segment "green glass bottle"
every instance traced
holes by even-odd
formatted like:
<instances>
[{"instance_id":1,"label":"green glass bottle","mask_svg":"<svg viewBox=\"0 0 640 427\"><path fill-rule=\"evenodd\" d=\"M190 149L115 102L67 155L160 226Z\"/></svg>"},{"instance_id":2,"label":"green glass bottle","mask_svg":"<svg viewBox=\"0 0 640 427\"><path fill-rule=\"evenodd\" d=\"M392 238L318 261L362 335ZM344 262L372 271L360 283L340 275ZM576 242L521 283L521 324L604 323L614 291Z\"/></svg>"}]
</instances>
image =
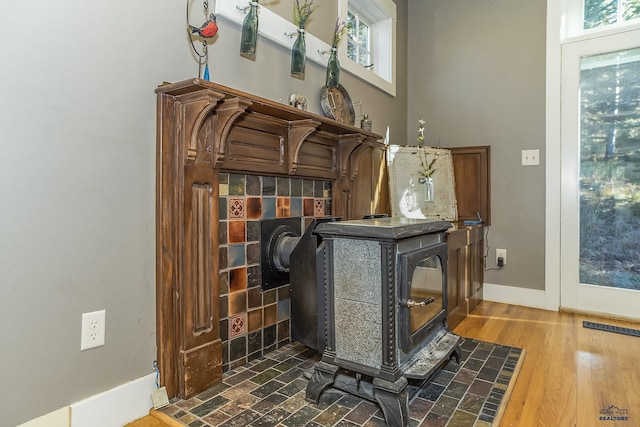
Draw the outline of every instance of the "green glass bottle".
<instances>
[{"instance_id":1,"label":"green glass bottle","mask_svg":"<svg viewBox=\"0 0 640 427\"><path fill-rule=\"evenodd\" d=\"M298 34L296 39L292 47L291 66L291 75L300 78L304 78L305 73L306 57L306 51L305 32L304 28L298 28Z\"/></svg>"},{"instance_id":2,"label":"green glass bottle","mask_svg":"<svg viewBox=\"0 0 640 427\"><path fill-rule=\"evenodd\" d=\"M327 64L326 75L326 86L330 88L337 88L339 84L340 68L340 63L337 57L337 48L332 47L329 59Z\"/></svg>"},{"instance_id":3,"label":"green glass bottle","mask_svg":"<svg viewBox=\"0 0 640 427\"><path fill-rule=\"evenodd\" d=\"M243 22L242 29L240 49L240 54L245 57L251 59L255 59L258 34L258 11L259 1L249 1L250 9Z\"/></svg>"}]
</instances>

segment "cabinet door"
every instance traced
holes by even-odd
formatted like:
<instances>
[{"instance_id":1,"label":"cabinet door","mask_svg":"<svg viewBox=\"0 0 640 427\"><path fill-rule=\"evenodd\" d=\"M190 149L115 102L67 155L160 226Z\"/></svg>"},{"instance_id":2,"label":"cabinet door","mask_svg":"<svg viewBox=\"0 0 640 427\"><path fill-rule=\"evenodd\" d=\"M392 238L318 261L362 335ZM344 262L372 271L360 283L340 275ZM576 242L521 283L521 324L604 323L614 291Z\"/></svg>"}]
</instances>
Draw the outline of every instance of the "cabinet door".
<instances>
[{"instance_id":1,"label":"cabinet door","mask_svg":"<svg viewBox=\"0 0 640 427\"><path fill-rule=\"evenodd\" d=\"M478 146L476 147L455 147L450 149L452 155L455 181L455 189L458 213L458 218L460 221L467 220L476 220L478 211L486 224L490 224L491 220L490 215L490 146Z\"/></svg>"}]
</instances>

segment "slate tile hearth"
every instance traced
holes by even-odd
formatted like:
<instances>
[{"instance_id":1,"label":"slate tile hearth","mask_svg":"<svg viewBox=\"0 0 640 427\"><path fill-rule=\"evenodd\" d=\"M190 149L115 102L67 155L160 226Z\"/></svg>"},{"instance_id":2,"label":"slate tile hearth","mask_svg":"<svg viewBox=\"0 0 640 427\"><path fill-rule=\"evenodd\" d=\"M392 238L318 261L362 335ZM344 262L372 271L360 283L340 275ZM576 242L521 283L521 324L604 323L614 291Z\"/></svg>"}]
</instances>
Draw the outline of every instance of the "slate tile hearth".
<instances>
[{"instance_id":1,"label":"slate tile hearth","mask_svg":"<svg viewBox=\"0 0 640 427\"><path fill-rule=\"evenodd\" d=\"M312 368L320 356L316 351L294 342L264 355L248 363L225 372L221 383L188 400L174 400L162 411L190 427L218 426L223 427L257 426L270 427L359 427L385 427L384 415L376 404L334 389L329 389L322 394L319 405L305 401L306 380L302 373ZM515 369L522 355L521 349L463 338L461 343L462 357L460 367L451 361L424 385L409 383L410 427L442 426L459 427L490 427L497 416L502 401L508 399L506 393L510 382L516 378Z\"/></svg>"}]
</instances>

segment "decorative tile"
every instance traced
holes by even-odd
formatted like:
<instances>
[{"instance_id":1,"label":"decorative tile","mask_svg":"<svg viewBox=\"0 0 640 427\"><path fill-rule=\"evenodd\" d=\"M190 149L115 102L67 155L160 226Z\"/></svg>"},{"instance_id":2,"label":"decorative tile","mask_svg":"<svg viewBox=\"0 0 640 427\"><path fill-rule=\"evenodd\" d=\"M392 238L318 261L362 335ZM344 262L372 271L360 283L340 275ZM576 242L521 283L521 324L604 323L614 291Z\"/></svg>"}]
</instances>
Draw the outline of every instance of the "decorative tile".
<instances>
[{"instance_id":1,"label":"decorative tile","mask_svg":"<svg viewBox=\"0 0 640 427\"><path fill-rule=\"evenodd\" d=\"M229 292L229 284L228 271L223 271L219 273L219 294L221 295L228 294Z\"/></svg>"},{"instance_id":2,"label":"decorative tile","mask_svg":"<svg viewBox=\"0 0 640 427\"><path fill-rule=\"evenodd\" d=\"M246 313L241 313L241 314L234 316L229 319L229 338L233 338L237 337L246 333Z\"/></svg>"},{"instance_id":3,"label":"decorative tile","mask_svg":"<svg viewBox=\"0 0 640 427\"><path fill-rule=\"evenodd\" d=\"M313 196L317 198L324 197L324 181L314 181L314 194Z\"/></svg>"},{"instance_id":4,"label":"decorative tile","mask_svg":"<svg viewBox=\"0 0 640 427\"><path fill-rule=\"evenodd\" d=\"M244 267L238 268L229 270L229 287L231 293L239 291L246 290L247 288L247 269Z\"/></svg>"},{"instance_id":5,"label":"decorative tile","mask_svg":"<svg viewBox=\"0 0 640 427\"><path fill-rule=\"evenodd\" d=\"M330 199L326 199L325 201L324 208L324 212L325 216L332 216L332 200Z\"/></svg>"},{"instance_id":6,"label":"decorative tile","mask_svg":"<svg viewBox=\"0 0 640 427\"><path fill-rule=\"evenodd\" d=\"M227 246L228 256L228 267L237 267L242 266L246 264L246 251L245 244L235 244Z\"/></svg>"},{"instance_id":7,"label":"decorative tile","mask_svg":"<svg viewBox=\"0 0 640 427\"><path fill-rule=\"evenodd\" d=\"M227 341L229 338L229 328L228 324L229 320L226 318L221 320L220 321L220 337L221 341Z\"/></svg>"},{"instance_id":8,"label":"decorative tile","mask_svg":"<svg viewBox=\"0 0 640 427\"><path fill-rule=\"evenodd\" d=\"M249 288L260 287L262 283L261 273L261 269L260 264L256 266L249 266L247 269L248 283L247 287Z\"/></svg>"},{"instance_id":9,"label":"decorative tile","mask_svg":"<svg viewBox=\"0 0 640 427\"><path fill-rule=\"evenodd\" d=\"M225 319L228 315L228 310L229 312L228 305L228 295L224 295L219 297L219 305L220 317Z\"/></svg>"},{"instance_id":10,"label":"decorative tile","mask_svg":"<svg viewBox=\"0 0 640 427\"><path fill-rule=\"evenodd\" d=\"M262 195L265 196L275 196L276 194L276 178L274 177L263 176L262 179Z\"/></svg>"},{"instance_id":11,"label":"decorative tile","mask_svg":"<svg viewBox=\"0 0 640 427\"><path fill-rule=\"evenodd\" d=\"M250 354L261 350L263 346L262 345L262 330L257 330L257 331L249 333L248 336L248 353Z\"/></svg>"},{"instance_id":12,"label":"decorative tile","mask_svg":"<svg viewBox=\"0 0 640 427\"><path fill-rule=\"evenodd\" d=\"M305 179L304 181L303 179L303 196L306 197L314 197L314 181Z\"/></svg>"},{"instance_id":13,"label":"decorative tile","mask_svg":"<svg viewBox=\"0 0 640 427\"><path fill-rule=\"evenodd\" d=\"M278 332L278 342L280 342L289 338L290 336L290 326L289 328L290 323L288 319L278 323L277 334Z\"/></svg>"},{"instance_id":14,"label":"decorative tile","mask_svg":"<svg viewBox=\"0 0 640 427\"><path fill-rule=\"evenodd\" d=\"M218 200L218 206L219 220L226 220L227 218L228 211L227 204L227 198L225 197L219 197Z\"/></svg>"},{"instance_id":15,"label":"decorative tile","mask_svg":"<svg viewBox=\"0 0 640 427\"><path fill-rule=\"evenodd\" d=\"M323 193L322 197L327 198L331 198L332 196L332 182L330 181L324 181L323 192Z\"/></svg>"},{"instance_id":16,"label":"decorative tile","mask_svg":"<svg viewBox=\"0 0 640 427\"><path fill-rule=\"evenodd\" d=\"M227 238L229 243L244 243L246 240L246 225L245 221L238 220L234 221L228 221L228 234ZM222 222L221 227L222 229Z\"/></svg>"},{"instance_id":17,"label":"decorative tile","mask_svg":"<svg viewBox=\"0 0 640 427\"><path fill-rule=\"evenodd\" d=\"M269 219L276 218L276 197L263 197L262 202L262 219Z\"/></svg>"},{"instance_id":18,"label":"decorative tile","mask_svg":"<svg viewBox=\"0 0 640 427\"><path fill-rule=\"evenodd\" d=\"M273 289L268 291L264 292L263 297L263 304L266 305L275 303L277 300L277 290Z\"/></svg>"},{"instance_id":19,"label":"decorative tile","mask_svg":"<svg viewBox=\"0 0 640 427\"><path fill-rule=\"evenodd\" d=\"M229 345L230 361L243 361L246 357L246 336L243 335L231 340Z\"/></svg>"},{"instance_id":20,"label":"decorative tile","mask_svg":"<svg viewBox=\"0 0 640 427\"><path fill-rule=\"evenodd\" d=\"M247 294L248 304L248 308L252 308L261 307L262 305L262 293L260 288L256 287L254 288L248 289Z\"/></svg>"},{"instance_id":21,"label":"decorative tile","mask_svg":"<svg viewBox=\"0 0 640 427\"><path fill-rule=\"evenodd\" d=\"M289 318L290 316L290 299L286 299L278 302L277 307L277 317L278 321L281 321Z\"/></svg>"},{"instance_id":22,"label":"decorative tile","mask_svg":"<svg viewBox=\"0 0 640 427\"><path fill-rule=\"evenodd\" d=\"M308 217L313 217L314 215L314 199L310 198L304 198L303 201L303 216Z\"/></svg>"},{"instance_id":23,"label":"decorative tile","mask_svg":"<svg viewBox=\"0 0 640 427\"><path fill-rule=\"evenodd\" d=\"M296 178L292 178L290 181L290 196L295 197L300 197L303 195L302 192L302 179Z\"/></svg>"},{"instance_id":24,"label":"decorative tile","mask_svg":"<svg viewBox=\"0 0 640 427\"><path fill-rule=\"evenodd\" d=\"M264 325L267 326L275 324L277 320L277 306L278 305L274 304L273 305L265 306L264 309Z\"/></svg>"},{"instance_id":25,"label":"decorative tile","mask_svg":"<svg viewBox=\"0 0 640 427\"><path fill-rule=\"evenodd\" d=\"M262 327L262 315L263 310L261 308L259 309L250 311L247 313L248 321L248 330L251 332L258 330Z\"/></svg>"},{"instance_id":26,"label":"decorative tile","mask_svg":"<svg viewBox=\"0 0 640 427\"><path fill-rule=\"evenodd\" d=\"M228 239L227 222L225 221L220 221L219 224L219 244L221 245L225 245L228 243Z\"/></svg>"},{"instance_id":27,"label":"decorative tile","mask_svg":"<svg viewBox=\"0 0 640 427\"><path fill-rule=\"evenodd\" d=\"M279 196L286 197L290 196L290 178L279 177L277 178L276 179L276 195Z\"/></svg>"},{"instance_id":28,"label":"decorative tile","mask_svg":"<svg viewBox=\"0 0 640 427\"><path fill-rule=\"evenodd\" d=\"M288 197L277 197L276 217L279 218L286 218L290 217L290 198Z\"/></svg>"},{"instance_id":29,"label":"decorative tile","mask_svg":"<svg viewBox=\"0 0 640 427\"><path fill-rule=\"evenodd\" d=\"M228 204L228 219L245 219L245 199L241 198L228 198L227 202Z\"/></svg>"},{"instance_id":30,"label":"decorative tile","mask_svg":"<svg viewBox=\"0 0 640 427\"><path fill-rule=\"evenodd\" d=\"M324 215L324 200L322 199L314 199L314 217L323 217Z\"/></svg>"},{"instance_id":31,"label":"decorative tile","mask_svg":"<svg viewBox=\"0 0 640 427\"><path fill-rule=\"evenodd\" d=\"M245 194L245 180L246 178L244 174L229 174L229 195L244 196Z\"/></svg>"},{"instance_id":32,"label":"decorative tile","mask_svg":"<svg viewBox=\"0 0 640 427\"><path fill-rule=\"evenodd\" d=\"M251 244L247 244L246 248L247 258L247 265L258 264L260 263L261 247L260 243L253 243Z\"/></svg>"},{"instance_id":33,"label":"decorative tile","mask_svg":"<svg viewBox=\"0 0 640 427\"><path fill-rule=\"evenodd\" d=\"M256 175L246 175L246 194L248 195L261 196L261 177Z\"/></svg>"},{"instance_id":34,"label":"decorative tile","mask_svg":"<svg viewBox=\"0 0 640 427\"><path fill-rule=\"evenodd\" d=\"M291 197L290 202L290 216L293 217L298 217L302 216L302 198L300 197Z\"/></svg>"},{"instance_id":35,"label":"decorative tile","mask_svg":"<svg viewBox=\"0 0 640 427\"><path fill-rule=\"evenodd\" d=\"M220 269L224 269L228 267L228 248L225 246L220 246L219 249L218 253L219 257L219 267Z\"/></svg>"},{"instance_id":36,"label":"decorative tile","mask_svg":"<svg viewBox=\"0 0 640 427\"><path fill-rule=\"evenodd\" d=\"M241 291L233 293L228 295L229 303L229 315L234 315L246 312L246 291Z\"/></svg>"},{"instance_id":37,"label":"decorative tile","mask_svg":"<svg viewBox=\"0 0 640 427\"><path fill-rule=\"evenodd\" d=\"M247 241L248 242L260 241L260 221L247 221L246 225Z\"/></svg>"},{"instance_id":38,"label":"decorative tile","mask_svg":"<svg viewBox=\"0 0 640 427\"><path fill-rule=\"evenodd\" d=\"M276 325L270 325L272 326L265 327L263 330L263 347L266 348L275 344L277 339L276 332L277 334L277 329Z\"/></svg>"},{"instance_id":39,"label":"decorative tile","mask_svg":"<svg viewBox=\"0 0 640 427\"><path fill-rule=\"evenodd\" d=\"M246 217L249 219L261 219L262 215L262 198L258 197L247 197L246 202Z\"/></svg>"}]
</instances>

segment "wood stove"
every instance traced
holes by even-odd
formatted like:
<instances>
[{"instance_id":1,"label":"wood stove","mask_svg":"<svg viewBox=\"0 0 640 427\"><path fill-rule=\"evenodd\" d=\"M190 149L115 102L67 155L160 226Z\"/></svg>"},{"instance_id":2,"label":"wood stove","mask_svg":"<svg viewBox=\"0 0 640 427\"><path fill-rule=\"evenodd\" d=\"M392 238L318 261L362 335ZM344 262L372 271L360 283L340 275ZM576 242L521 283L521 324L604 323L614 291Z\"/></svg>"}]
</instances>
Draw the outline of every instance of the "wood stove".
<instances>
[{"instance_id":1,"label":"wood stove","mask_svg":"<svg viewBox=\"0 0 640 427\"><path fill-rule=\"evenodd\" d=\"M408 381L425 381L453 356L459 362L459 337L451 333L446 322L447 293L446 286L447 256L445 232L451 225L447 222L400 218L380 218L363 220L330 222L318 225L315 230L324 240L324 311L326 343L321 360L316 364L306 390L306 399L317 402L325 389L333 387L379 403L389 426L408 426Z\"/></svg>"}]
</instances>

